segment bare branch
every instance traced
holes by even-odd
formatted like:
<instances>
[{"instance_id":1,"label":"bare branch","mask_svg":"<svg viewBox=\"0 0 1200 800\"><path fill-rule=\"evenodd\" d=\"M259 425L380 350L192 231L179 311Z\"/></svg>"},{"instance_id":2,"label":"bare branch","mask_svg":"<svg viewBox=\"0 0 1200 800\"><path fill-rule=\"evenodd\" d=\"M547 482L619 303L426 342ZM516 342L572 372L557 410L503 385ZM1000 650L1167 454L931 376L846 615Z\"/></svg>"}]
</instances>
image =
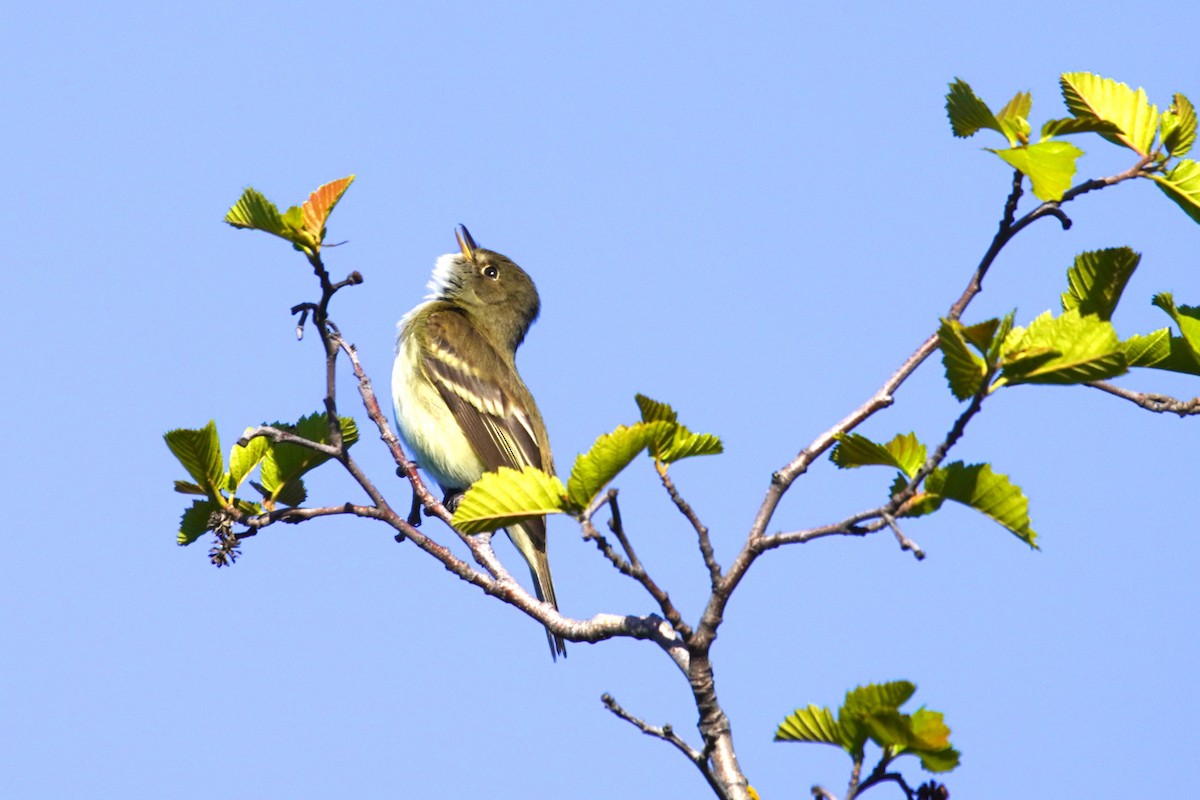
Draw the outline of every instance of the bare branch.
<instances>
[{"instance_id":1,"label":"bare branch","mask_svg":"<svg viewBox=\"0 0 1200 800\"><path fill-rule=\"evenodd\" d=\"M649 725L643 720L634 716L627 711L609 694L605 693L601 699L606 708L619 718L631 724L645 734L669 743L681 752L698 768L718 797L725 797L726 793L716 780L708 764L707 756L689 745L674 732L673 728L669 723L659 727Z\"/></svg>"},{"instance_id":2,"label":"bare branch","mask_svg":"<svg viewBox=\"0 0 1200 800\"><path fill-rule=\"evenodd\" d=\"M1200 397L1185 401L1161 394L1137 392L1130 390L1102 381L1097 381L1086 384L1089 386L1127 400L1145 409L1158 413L1173 413L1183 417L1200 414Z\"/></svg>"},{"instance_id":3,"label":"bare branch","mask_svg":"<svg viewBox=\"0 0 1200 800\"><path fill-rule=\"evenodd\" d=\"M699 547L704 562L709 572L711 585L714 589L719 585L722 575L722 571L715 557L708 528L704 526L690 505L682 498L668 474L666 464L655 464L662 483L675 505L690 523L697 535Z\"/></svg>"},{"instance_id":4,"label":"bare branch","mask_svg":"<svg viewBox=\"0 0 1200 800\"><path fill-rule=\"evenodd\" d=\"M884 522L891 528L902 550L912 552L917 560L922 560L926 557L924 551L914 542L905 536L891 514L885 514L883 517Z\"/></svg>"},{"instance_id":5,"label":"bare branch","mask_svg":"<svg viewBox=\"0 0 1200 800\"><path fill-rule=\"evenodd\" d=\"M313 441L286 430L270 426L263 425L247 431L245 435L238 439L237 444L244 447L253 439L259 437L264 437L275 443L290 443L316 451L333 458L337 458L340 454L340 449L329 444Z\"/></svg>"}]
</instances>

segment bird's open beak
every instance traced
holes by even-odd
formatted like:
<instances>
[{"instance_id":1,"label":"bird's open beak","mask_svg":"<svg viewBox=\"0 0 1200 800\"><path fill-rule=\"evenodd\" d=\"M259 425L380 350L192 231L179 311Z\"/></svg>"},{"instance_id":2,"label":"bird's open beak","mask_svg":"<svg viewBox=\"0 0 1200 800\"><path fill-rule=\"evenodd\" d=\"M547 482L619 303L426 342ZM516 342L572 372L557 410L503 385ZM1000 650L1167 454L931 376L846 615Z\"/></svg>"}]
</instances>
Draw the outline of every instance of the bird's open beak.
<instances>
[{"instance_id":1,"label":"bird's open beak","mask_svg":"<svg viewBox=\"0 0 1200 800\"><path fill-rule=\"evenodd\" d=\"M459 224L456 230L456 237L461 250L464 257L473 262L475 259L475 253L477 246L465 225Z\"/></svg>"}]
</instances>

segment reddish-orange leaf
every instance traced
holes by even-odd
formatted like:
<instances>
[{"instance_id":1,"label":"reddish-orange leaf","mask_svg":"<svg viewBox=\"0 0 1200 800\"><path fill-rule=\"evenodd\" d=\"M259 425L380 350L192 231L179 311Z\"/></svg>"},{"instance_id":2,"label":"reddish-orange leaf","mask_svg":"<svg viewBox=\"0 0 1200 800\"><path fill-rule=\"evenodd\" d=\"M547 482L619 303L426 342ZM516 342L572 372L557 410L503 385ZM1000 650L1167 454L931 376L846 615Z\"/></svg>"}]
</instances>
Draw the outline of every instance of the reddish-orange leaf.
<instances>
[{"instance_id":1,"label":"reddish-orange leaf","mask_svg":"<svg viewBox=\"0 0 1200 800\"><path fill-rule=\"evenodd\" d=\"M305 228L311 235L314 241L318 243L322 242L325 224L332 211L354 179L354 174L344 178L332 181L320 187L312 193L302 207L303 211Z\"/></svg>"}]
</instances>

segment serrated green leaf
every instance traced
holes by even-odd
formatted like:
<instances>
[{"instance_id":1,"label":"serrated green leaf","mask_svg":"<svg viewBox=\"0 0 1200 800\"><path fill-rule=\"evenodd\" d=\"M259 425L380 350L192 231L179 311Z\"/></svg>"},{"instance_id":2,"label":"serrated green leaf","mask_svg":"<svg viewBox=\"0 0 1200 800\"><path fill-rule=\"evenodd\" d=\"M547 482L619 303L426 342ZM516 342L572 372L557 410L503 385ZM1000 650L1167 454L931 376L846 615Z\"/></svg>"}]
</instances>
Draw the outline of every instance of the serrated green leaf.
<instances>
[{"instance_id":1,"label":"serrated green leaf","mask_svg":"<svg viewBox=\"0 0 1200 800\"><path fill-rule=\"evenodd\" d=\"M1009 142L1014 145L1027 142L1030 129L1027 119L1031 110L1032 100L1030 92L1018 92L995 116Z\"/></svg>"},{"instance_id":2,"label":"serrated green leaf","mask_svg":"<svg viewBox=\"0 0 1200 800\"><path fill-rule=\"evenodd\" d=\"M1196 361L1200 363L1200 308L1185 306L1176 306L1175 302L1171 293L1164 292L1155 295L1152 300L1152 304L1166 312L1177 325L1188 350Z\"/></svg>"},{"instance_id":3,"label":"serrated green leaf","mask_svg":"<svg viewBox=\"0 0 1200 800\"><path fill-rule=\"evenodd\" d=\"M1151 176L1160 189L1186 213L1194 221L1200 223L1200 163L1189 159L1182 159L1165 175L1155 175Z\"/></svg>"},{"instance_id":4,"label":"serrated green leaf","mask_svg":"<svg viewBox=\"0 0 1200 800\"><path fill-rule=\"evenodd\" d=\"M1161 129L1161 137L1164 148L1172 156L1177 158L1186 155L1194 144L1197 130L1197 119L1195 110L1191 102L1183 94L1174 94L1172 105L1162 114Z\"/></svg>"},{"instance_id":5,"label":"serrated green leaf","mask_svg":"<svg viewBox=\"0 0 1200 800\"><path fill-rule=\"evenodd\" d=\"M265 437L257 437L248 441L245 447L235 442L230 454L229 465L230 463L228 490L235 493L245 478L260 462L270 448L270 441ZM247 435L251 429L247 428L243 435Z\"/></svg>"},{"instance_id":6,"label":"serrated green leaf","mask_svg":"<svg viewBox=\"0 0 1200 800\"><path fill-rule=\"evenodd\" d=\"M1031 145L1015 147L1005 150L988 149L1010 165L1030 178L1033 194L1043 201L1059 201L1070 186L1076 171L1076 161L1084 152L1069 142L1054 140L1045 140Z\"/></svg>"},{"instance_id":7,"label":"serrated green leaf","mask_svg":"<svg viewBox=\"0 0 1200 800\"><path fill-rule=\"evenodd\" d=\"M236 228L260 230L284 238L289 238L287 229L277 207L260 192L249 186L226 214L224 221Z\"/></svg>"},{"instance_id":8,"label":"serrated green leaf","mask_svg":"<svg viewBox=\"0 0 1200 800\"><path fill-rule=\"evenodd\" d=\"M1121 129L1115 124L1109 121L1091 118L1072 118L1052 119L1043 124L1041 131L1041 139L1045 140L1060 135L1068 135L1082 133L1096 133L1117 134L1121 133Z\"/></svg>"},{"instance_id":9,"label":"serrated green leaf","mask_svg":"<svg viewBox=\"0 0 1200 800\"><path fill-rule=\"evenodd\" d=\"M1104 320L1110 320L1125 287L1140 261L1140 254L1127 247L1119 247L1081 253L1076 256L1074 265L1068 271L1069 290L1061 296L1063 310L1077 309L1081 315L1093 314Z\"/></svg>"},{"instance_id":10,"label":"serrated green leaf","mask_svg":"<svg viewBox=\"0 0 1200 800\"><path fill-rule=\"evenodd\" d=\"M860 685L847 693L841 710L859 714L871 713L883 709L897 709L911 698L917 687L909 681L892 681L884 683Z\"/></svg>"},{"instance_id":11,"label":"serrated green leaf","mask_svg":"<svg viewBox=\"0 0 1200 800\"><path fill-rule=\"evenodd\" d=\"M630 426L621 426L611 432L599 436L587 453L578 456L567 483L567 494L570 502L578 511L587 508L602 489L657 437L672 426L667 422L643 422Z\"/></svg>"},{"instance_id":12,"label":"serrated green leaf","mask_svg":"<svg viewBox=\"0 0 1200 800\"><path fill-rule=\"evenodd\" d=\"M641 394L636 394L635 398L641 414L643 422L651 422L662 421L672 423L677 422L677 414L668 404L659 402Z\"/></svg>"},{"instance_id":13,"label":"serrated green leaf","mask_svg":"<svg viewBox=\"0 0 1200 800\"><path fill-rule=\"evenodd\" d=\"M940 508L944 500L941 496L918 491L901 507L896 516L908 518L913 518L927 515L935 512ZM890 488L889 496L894 497L906 488L909 478L902 474L896 477Z\"/></svg>"},{"instance_id":14,"label":"serrated green leaf","mask_svg":"<svg viewBox=\"0 0 1200 800\"><path fill-rule=\"evenodd\" d=\"M1163 328L1146 335L1135 334L1122 342L1127 362L1130 367L1154 367L1169 357L1171 352L1171 337L1169 328Z\"/></svg>"},{"instance_id":15,"label":"serrated green leaf","mask_svg":"<svg viewBox=\"0 0 1200 800\"><path fill-rule=\"evenodd\" d=\"M946 96L946 109L953 133L956 137L965 138L972 136L981 129L991 129L1001 133L1005 133L999 122L986 104L977 96L966 82L960 79L954 79Z\"/></svg>"},{"instance_id":16,"label":"serrated green leaf","mask_svg":"<svg viewBox=\"0 0 1200 800\"><path fill-rule=\"evenodd\" d=\"M189 545L212 528L209 523L212 514L221 508L213 500L196 500L190 507L183 512L177 537L177 543L181 546Z\"/></svg>"},{"instance_id":17,"label":"serrated green leaf","mask_svg":"<svg viewBox=\"0 0 1200 800\"><path fill-rule=\"evenodd\" d=\"M664 441L660 438L653 439L650 444L652 455L663 464L670 464L689 457L722 454L723 444L717 435L706 433L694 433L684 426L676 424L673 429L669 440Z\"/></svg>"},{"instance_id":18,"label":"serrated green leaf","mask_svg":"<svg viewBox=\"0 0 1200 800\"><path fill-rule=\"evenodd\" d=\"M965 326L960 329L963 337L966 341L982 354L986 354L991 346L992 342L1001 323L999 319L994 318L969 326Z\"/></svg>"},{"instance_id":19,"label":"serrated green leaf","mask_svg":"<svg viewBox=\"0 0 1200 800\"><path fill-rule=\"evenodd\" d=\"M466 491L454 515L452 524L462 532L470 534L496 530L527 519L571 511L565 487L557 477L527 465L520 471L503 466L496 472L487 472Z\"/></svg>"},{"instance_id":20,"label":"serrated green leaf","mask_svg":"<svg viewBox=\"0 0 1200 800\"><path fill-rule=\"evenodd\" d=\"M910 477L924 464L927 452L925 445L919 442L915 433L898 434L885 445L878 444L859 434L836 434L837 443L831 452L830 459L840 468L853 468L872 465L894 467Z\"/></svg>"},{"instance_id":21,"label":"serrated green leaf","mask_svg":"<svg viewBox=\"0 0 1200 800\"><path fill-rule=\"evenodd\" d=\"M799 708L787 716L779 725L774 737L774 741L792 741L824 743L846 748L847 743L843 732L830 709L810 704L807 708Z\"/></svg>"},{"instance_id":22,"label":"serrated green leaf","mask_svg":"<svg viewBox=\"0 0 1200 800\"><path fill-rule=\"evenodd\" d=\"M1012 329L1015 315L1015 309L1004 316L1000 321L1000 323L992 338L985 355L987 363L995 365L1000 361L1000 354L1003 349L1004 343Z\"/></svg>"},{"instance_id":23,"label":"serrated green leaf","mask_svg":"<svg viewBox=\"0 0 1200 800\"><path fill-rule=\"evenodd\" d=\"M271 443L260 463L261 486L267 493L265 500L269 503L282 503L286 505L298 505L307 496L300 477L330 459L327 455L295 443ZM303 438L324 444L329 444L328 418L323 411L302 418L294 425L277 423L272 426L289 431ZM358 440L358 430L355 421L348 417L339 417L344 446L349 447Z\"/></svg>"},{"instance_id":24,"label":"serrated green leaf","mask_svg":"<svg viewBox=\"0 0 1200 800\"><path fill-rule=\"evenodd\" d=\"M963 332L963 326L958 321L943 319L938 331L939 346L942 352L942 359L951 391L958 400L965 400L975 395L988 373L988 368L983 359L969 348Z\"/></svg>"},{"instance_id":25,"label":"serrated green leaf","mask_svg":"<svg viewBox=\"0 0 1200 800\"><path fill-rule=\"evenodd\" d=\"M174 483L174 490L179 493L193 495L205 495L208 493L202 488L194 483L177 480Z\"/></svg>"},{"instance_id":26,"label":"serrated green leaf","mask_svg":"<svg viewBox=\"0 0 1200 800\"><path fill-rule=\"evenodd\" d=\"M224 466L215 422L211 420L203 429L177 429L167 432L164 437L168 447L195 481L210 497L214 497L223 482Z\"/></svg>"},{"instance_id":27,"label":"serrated green leaf","mask_svg":"<svg viewBox=\"0 0 1200 800\"><path fill-rule=\"evenodd\" d=\"M961 462L955 462L936 469L925 481L925 491L968 506L988 516L1036 549L1036 533L1032 530L1028 513L1028 501L1019 487L1011 483L1007 475L995 473L989 464L965 465Z\"/></svg>"},{"instance_id":28,"label":"serrated green leaf","mask_svg":"<svg viewBox=\"0 0 1200 800\"><path fill-rule=\"evenodd\" d=\"M1126 84L1085 72L1064 73L1059 80L1068 110L1076 117L1110 121L1120 129L1122 133L1100 133L1104 138L1114 143L1128 147L1144 157L1150 153L1159 121L1157 108L1149 102L1145 93L1140 87L1136 92Z\"/></svg>"},{"instance_id":29,"label":"serrated green leaf","mask_svg":"<svg viewBox=\"0 0 1200 800\"><path fill-rule=\"evenodd\" d=\"M1110 323L1095 316L1080 316L1078 309L1070 309L1056 318L1045 312L1033 321L1028 328L1014 328L1007 339L1002 352L1002 381L1008 384L1034 383L1068 385L1112 378L1127 371L1125 356L1121 343Z\"/></svg>"}]
</instances>

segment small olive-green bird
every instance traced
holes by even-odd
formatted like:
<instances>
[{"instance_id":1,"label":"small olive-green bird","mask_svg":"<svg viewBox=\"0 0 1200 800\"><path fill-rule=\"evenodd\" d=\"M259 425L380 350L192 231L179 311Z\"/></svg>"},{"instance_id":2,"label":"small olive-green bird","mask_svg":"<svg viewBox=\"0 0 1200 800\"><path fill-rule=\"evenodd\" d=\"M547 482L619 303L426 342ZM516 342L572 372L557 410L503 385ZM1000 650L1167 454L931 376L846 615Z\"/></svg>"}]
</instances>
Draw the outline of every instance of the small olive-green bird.
<instances>
[{"instance_id":1,"label":"small olive-green bird","mask_svg":"<svg viewBox=\"0 0 1200 800\"><path fill-rule=\"evenodd\" d=\"M448 498L465 490L485 473L503 467L519 469L527 464L553 474L554 468L546 428L532 396L515 367L515 353L541 308L534 282L518 265L503 255L477 246L465 226L456 230L460 252L438 257L429 286L431 294L401 319L392 382L395 415L402 435L410 446L419 465L438 482ZM538 599L558 608L546 550L546 525L544 516L507 527L506 533L529 565ZM546 630L553 658L566 654L564 639Z\"/></svg>"}]
</instances>

